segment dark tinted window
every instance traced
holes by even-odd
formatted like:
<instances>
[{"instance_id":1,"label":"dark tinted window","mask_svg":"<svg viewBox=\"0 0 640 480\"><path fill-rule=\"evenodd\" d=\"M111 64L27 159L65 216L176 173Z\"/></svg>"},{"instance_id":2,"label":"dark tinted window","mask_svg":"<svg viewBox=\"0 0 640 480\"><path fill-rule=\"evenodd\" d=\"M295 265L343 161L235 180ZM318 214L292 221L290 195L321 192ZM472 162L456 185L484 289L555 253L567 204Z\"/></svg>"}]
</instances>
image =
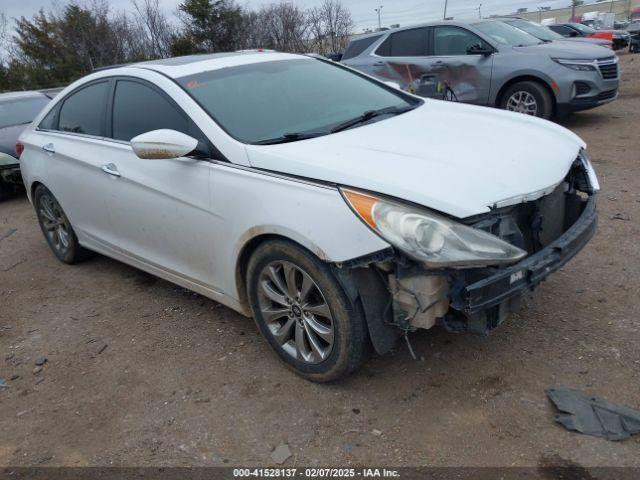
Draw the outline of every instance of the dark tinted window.
<instances>
[{"instance_id":1,"label":"dark tinted window","mask_svg":"<svg viewBox=\"0 0 640 480\"><path fill-rule=\"evenodd\" d=\"M30 123L49 102L50 100L44 96L38 97L26 98L0 102L0 128L17 125Z\"/></svg>"},{"instance_id":2,"label":"dark tinted window","mask_svg":"<svg viewBox=\"0 0 640 480\"><path fill-rule=\"evenodd\" d=\"M59 130L98 136L103 135L103 129L104 109L108 87L108 82L101 82L81 89L67 97L61 107L59 115Z\"/></svg>"},{"instance_id":3,"label":"dark tinted window","mask_svg":"<svg viewBox=\"0 0 640 480\"><path fill-rule=\"evenodd\" d=\"M552 25L547 28L549 28L553 31L565 37L571 35L573 31L575 35L575 31L568 27L559 25Z\"/></svg>"},{"instance_id":4,"label":"dark tinted window","mask_svg":"<svg viewBox=\"0 0 640 480\"><path fill-rule=\"evenodd\" d=\"M385 56L396 57L405 56L409 57L414 56L427 56L427 28L414 29L406 30L394 33L389 36L376 52L378 55Z\"/></svg>"},{"instance_id":5,"label":"dark tinted window","mask_svg":"<svg viewBox=\"0 0 640 480\"><path fill-rule=\"evenodd\" d=\"M435 28L433 41L434 45L434 56L443 56L466 55L469 47L473 45L483 45L482 41L479 37L465 29L451 26L440 26Z\"/></svg>"},{"instance_id":6,"label":"dark tinted window","mask_svg":"<svg viewBox=\"0 0 640 480\"><path fill-rule=\"evenodd\" d=\"M352 41L349 45L342 58L344 60L358 56L362 53L370 46L381 37L381 35L378 35Z\"/></svg>"},{"instance_id":7,"label":"dark tinted window","mask_svg":"<svg viewBox=\"0 0 640 480\"><path fill-rule=\"evenodd\" d=\"M137 135L157 129L172 129L189 135L189 121L185 114L179 110L165 97L153 89L138 82L126 81L117 81L113 106L113 139L129 141Z\"/></svg>"}]
</instances>

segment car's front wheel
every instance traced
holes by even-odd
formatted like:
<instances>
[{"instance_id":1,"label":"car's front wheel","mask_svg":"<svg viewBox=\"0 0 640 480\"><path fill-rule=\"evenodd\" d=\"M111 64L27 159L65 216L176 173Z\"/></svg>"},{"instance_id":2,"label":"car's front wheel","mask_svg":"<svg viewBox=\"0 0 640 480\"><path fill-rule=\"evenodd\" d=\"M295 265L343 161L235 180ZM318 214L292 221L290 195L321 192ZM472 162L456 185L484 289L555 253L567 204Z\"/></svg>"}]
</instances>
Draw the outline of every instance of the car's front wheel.
<instances>
[{"instance_id":1,"label":"car's front wheel","mask_svg":"<svg viewBox=\"0 0 640 480\"><path fill-rule=\"evenodd\" d=\"M506 110L547 119L551 118L553 114L553 101L551 95L545 86L538 82L531 81L518 82L511 86L504 92L500 105L501 108Z\"/></svg>"},{"instance_id":2,"label":"car's front wheel","mask_svg":"<svg viewBox=\"0 0 640 480\"><path fill-rule=\"evenodd\" d=\"M72 264L82 260L91 255L91 252L80 246L76 235L65 213L55 197L44 185L38 185L34 192L33 201L39 223L42 231L51 249L58 259L66 263Z\"/></svg>"},{"instance_id":3,"label":"car's front wheel","mask_svg":"<svg viewBox=\"0 0 640 480\"><path fill-rule=\"evenodd\" d=\"M349 299L328 265L303 248L291 242L278 240L262 243L254 253L249 263L247 276L248 294L251 308L258 327L273 349L285 363L303 377L320 382L335 380L356 370L365 361L369 348L369 341L366 323L360 306Z\"/></svg>"}]
</instances>

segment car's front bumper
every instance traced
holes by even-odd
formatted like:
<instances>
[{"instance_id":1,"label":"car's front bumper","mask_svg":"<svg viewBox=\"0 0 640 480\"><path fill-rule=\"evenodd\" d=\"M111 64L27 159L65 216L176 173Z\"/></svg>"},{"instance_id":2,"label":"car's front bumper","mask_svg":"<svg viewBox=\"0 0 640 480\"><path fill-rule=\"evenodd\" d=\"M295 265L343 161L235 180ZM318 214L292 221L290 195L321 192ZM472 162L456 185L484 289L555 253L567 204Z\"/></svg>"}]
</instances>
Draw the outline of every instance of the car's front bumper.
<instances>
[{"instance_id":1,"label":"car's front bumper","mask_svg":"<svg viewBox=\"0 0 640 480\"><path fill-rule=\"evenodd\" d=\"M536 287L548 276L562 267L582 249L593 236L596 230L597 222L596 199L592 195L587 202L582 213L576 222L561 236L541 250L518 263L495 274L464 287L462 295L464 299L464 312L473 315L499 305L514 297L519 297Z\"/></svg>"}]
</instances>

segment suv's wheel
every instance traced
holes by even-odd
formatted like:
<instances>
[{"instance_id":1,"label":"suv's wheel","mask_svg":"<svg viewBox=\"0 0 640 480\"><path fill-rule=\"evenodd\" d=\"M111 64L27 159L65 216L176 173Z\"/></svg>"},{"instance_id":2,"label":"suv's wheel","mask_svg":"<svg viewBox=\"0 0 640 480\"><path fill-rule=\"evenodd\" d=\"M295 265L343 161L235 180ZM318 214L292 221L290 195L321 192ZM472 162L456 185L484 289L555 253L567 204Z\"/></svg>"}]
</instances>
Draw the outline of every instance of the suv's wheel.
<instances>
[{"instance_id":1,"label":"suv's wheel","mask_svg":"<svg viewBox=\"0 0 640 480\"><path fill-rule=\"evenodd\" d=\"M53 195L47 188L42 185L38 185L34 192L34 204L38 220L43 233L51 249L58 259L66 263L72 264L82 260L89 256L92 253L79 245L76 235L66 215Z\"/></svg>"},{"instance_id":2,"label":"suv's wheel","mask_svg":"<svg viewBox=\"0 0 640 480\"><path fill-rule=\"evenodd\" d=\"M357 369L366 358L369 347L367 328L360 306L350 301L328 266L306 250L289 241L268 241L257 248L249 263L247 275L248 295L252 311L259 329L282 360L299 374L311 380L320 382L335 380Z\"/></svg>"},{"instance_id":3,"label":"suv's wheel","mask_svg":"<svg viewBox=\"0 0 640 480\"><path fill-rule=\"evenodd\" d=\"M547 119L551 118L553 111L553 101L549 92L543 84L533 81L524 81L516 83L508 88L504 93L501 100L500 108L507 110Z\"/></svg>"}]
</instances>

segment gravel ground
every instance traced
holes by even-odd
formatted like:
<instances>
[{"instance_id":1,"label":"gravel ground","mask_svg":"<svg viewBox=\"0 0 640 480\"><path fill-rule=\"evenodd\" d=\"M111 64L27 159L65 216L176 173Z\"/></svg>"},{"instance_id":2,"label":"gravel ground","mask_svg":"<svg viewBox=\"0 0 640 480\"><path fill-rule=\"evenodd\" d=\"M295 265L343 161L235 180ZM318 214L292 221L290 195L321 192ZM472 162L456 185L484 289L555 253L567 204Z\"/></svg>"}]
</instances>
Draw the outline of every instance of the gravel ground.
<instances>
[{"instance_id":1,"label":"gravel ground","mask_svg":"<svg viewBox=\"0 0 640 480\"><path fill-rule=\"evenodd\" d=\"M487 338L451 334L439 329L415 334L411 340L422 360L413 361L403 343L393 354L371 359L359 373L338 384L318 385L302 380L281 365L258 334L253 322L214 302L105 257L98 257L77 266L62 265L50 253L26 198L21 197L0 203L0 376L8 385L0 390L0 465L138 466L270 465L275 447L286 443L293 454L284 465L501 466L640 466L640 436L618 443L571 433L554 424L552 408L543 390L562 383L640 409L640 332L639 327L640 239L640 56L624 55L621 96L614 104L575 115L562 123L585 138L602 184L599 232L585 250L526 300L523 309ZM34 364L41 357L48 359L41 369Z\"/></svg>"}]
</instances>

